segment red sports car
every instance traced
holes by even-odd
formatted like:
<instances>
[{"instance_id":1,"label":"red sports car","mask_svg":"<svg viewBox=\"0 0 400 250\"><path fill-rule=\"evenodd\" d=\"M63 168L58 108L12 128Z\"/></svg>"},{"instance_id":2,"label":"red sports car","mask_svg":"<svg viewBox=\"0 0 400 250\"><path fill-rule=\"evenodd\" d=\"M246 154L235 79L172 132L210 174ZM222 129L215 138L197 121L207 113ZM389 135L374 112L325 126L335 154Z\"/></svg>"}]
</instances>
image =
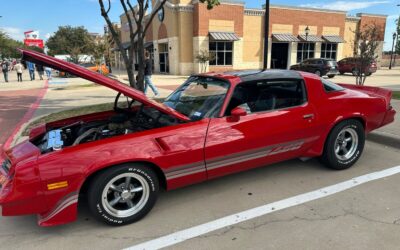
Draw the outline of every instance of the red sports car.
<instances>
[{"instance_id":1,"label":"red sports car","mask_svg":"<svg viewBox=\"0 0 400 250\"><path fill-rule=\"evenodd\" d=\"M78 76L118 91L113 110L47 123L32 129L28 140L2 153L0 205L4 216L38 214L38 223L42 226L52 226L74 221L77 216L78 199L87 197L90 210L97 219L112 225L121 225L134 222L145 216L155 204L160 188L170 190L233 173L290 159L318 157L328 167L339 170L349 168L358 160L362 153L367 133L393 121L395 113L391 105L391 91L379 88L338 85L309 73L283 70L245 71L200 74L192 76L166 99L163 104L147 99L144 94L119 82L70 63L27 50L21 50L24 59Z\"/></svg>"}]
</instances>

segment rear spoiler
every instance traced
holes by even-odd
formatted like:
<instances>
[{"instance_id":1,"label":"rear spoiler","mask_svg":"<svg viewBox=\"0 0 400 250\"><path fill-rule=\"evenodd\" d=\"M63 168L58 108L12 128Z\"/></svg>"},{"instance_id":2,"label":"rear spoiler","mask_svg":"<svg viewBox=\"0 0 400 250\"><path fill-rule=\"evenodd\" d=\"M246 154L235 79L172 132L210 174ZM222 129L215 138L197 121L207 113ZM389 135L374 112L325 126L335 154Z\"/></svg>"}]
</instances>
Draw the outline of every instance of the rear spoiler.
<instances>
[{"instance_id":1,"label":"rear spoiler","mask_svg":"<svg viewBox=\"0 0 400 250\"><path fill-rule=\"evenodd\" d=\"M391 110L391 104L390 104L392 97L392 92L391 90L379 87L365 86L356 85L348 84L338 84L341 86L345 88L359 91L367 94L371 96L384 98L386 102L388 111L390 108Z\"/></svg>"}]
</instances>

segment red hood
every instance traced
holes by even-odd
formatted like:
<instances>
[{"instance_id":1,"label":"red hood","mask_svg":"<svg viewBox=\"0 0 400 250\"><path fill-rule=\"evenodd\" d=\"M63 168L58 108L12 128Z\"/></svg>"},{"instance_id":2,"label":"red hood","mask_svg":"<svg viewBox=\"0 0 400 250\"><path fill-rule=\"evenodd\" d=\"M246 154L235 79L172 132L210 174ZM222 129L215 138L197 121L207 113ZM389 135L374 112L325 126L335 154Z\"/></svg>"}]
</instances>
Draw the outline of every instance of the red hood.
<instances>
[{"instance_id":1,"label":"red hood","mask_svg":"<svg viewBox=\"0 0 400 250\"><path fill-rule=\"evenodd\" d=\"M23 60L29 61L35 63L36 63L56 69L60 71L67 72L74 75L107 87L112 89L132 98L133 99L139 101L145 105L153 107L158 110L164 113L171 115L180 120L187 121L191 120L186 116L167 106L149 99L141 92L126 85L116 80L107 77L95 72L89 70L77 65L52 57L46 55L42 53L24 49L18 49L23 55Z\"/></svg>"}]
</instances>

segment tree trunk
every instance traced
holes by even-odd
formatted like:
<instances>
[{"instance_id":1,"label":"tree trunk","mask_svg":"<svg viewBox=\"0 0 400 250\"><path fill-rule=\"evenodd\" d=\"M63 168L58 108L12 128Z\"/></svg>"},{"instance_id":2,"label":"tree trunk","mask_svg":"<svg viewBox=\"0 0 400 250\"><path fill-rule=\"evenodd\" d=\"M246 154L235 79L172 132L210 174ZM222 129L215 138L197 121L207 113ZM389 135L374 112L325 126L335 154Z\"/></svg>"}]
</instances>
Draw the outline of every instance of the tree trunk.
<instances>
[{"instance_id":1,"label":"tree trunk","mask_svg":"<svg viewBox=\"0 0 400 250\"><path fill-rule=\"evenodd\" d=\"M144 77L145 67L144 48L144 36L140 35L139 34L137 43L138 57L138 63L139 61L138 69L138 73L137 86L138 90L142 91L143 93L144 89Z\"/></svg>"}]
</instances>

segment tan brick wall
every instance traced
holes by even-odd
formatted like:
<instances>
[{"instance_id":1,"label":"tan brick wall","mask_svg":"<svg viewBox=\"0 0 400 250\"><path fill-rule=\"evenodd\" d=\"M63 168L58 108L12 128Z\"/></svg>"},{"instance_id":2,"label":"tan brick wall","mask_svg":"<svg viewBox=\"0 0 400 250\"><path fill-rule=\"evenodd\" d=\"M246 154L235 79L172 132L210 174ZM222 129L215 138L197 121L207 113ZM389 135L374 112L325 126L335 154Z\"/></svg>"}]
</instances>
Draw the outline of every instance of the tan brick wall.
<instances>
[{"instance_id":1,"label":"tan brick wall","mask_svg":"<svg viewBox=\"0 0 400 250\"><path fill-rule=\"evenodd\" d=\"M263 35L263 18L260 16L244 16L243 44L243 62L253 62L257 64L258 62L262 61Z\"/></svg>"},{"instance_id":2,"label":"tan brick wall","mask_svg":"<svg viewBox=\"0 0 400 250\"><path fill-rule=\"evenodd\" d=\"M209 31L229 32L234 32L234 21L228 20L220 20L210 19L209 22Z\"/></svg>"},{"instance_id":3,"label":"tan brick wall","mask_svg":"<svg viewBox=\"0 0 400 250\"><path fill-rule=\"evenodd\" d=\"M278 34L287 33L292 34L293 32L293 25L283 24L273 24L272 27L272 33Z\"/></svg>"},{"instance_id":4,"label":"tan brick wall","mask_svg":"<svg viewBox=\"0 0 400 250\"><path fill-rule=\"evenodd\" d=\"M165 6L164 7L164 12L165 14L164 19L162 23L159 21L157 16L155 16L152 23L153 27L153 40L157 40L165 38L163 37L159 37L159 34L165 34L162 32L160 33L160 26L165 25L166 29L167 37L174 37L178 36L178 21L177 12Z\"/></svg>"},{"instance_id":5,"label":"tan brick wall","mask_svg":"<svg viewBox=\"0 0 400 250\"><path fill-rule=\"evenodd\" d=\"M299 25L298 27L297 34L305 34L305 30L308 26L309 30L309 35L317 35L318 33L318 28L317 26L307 25Z\"/></svg>"},{"instance_id":6,"label":"tan brick wall","mask_svg":"<svg viewBox=\"0 0 400 250\"><path fill-rule=\"evenodd\" d=\"M343 51L342 56L343 58L347 57L351 57L354 55L355 39L355 32L358 28L358 21L346 21L345 25L345 29L344 38L345 42L343 45Z\"/></svg>"},{"instance_id":7,"label":"tan brick wall","mask_svg":"<svg viewBox=\"0 0 400 250\"><path fill-rule=\"evenodd\" d=\"M322 35L334 35L339 36L340 34L340 27L332 27L324 26L322 31Z\"/></svg>"},{"instance_id":8,"label":"tan brick wall","mask_svg":"<svg viewBox=\"0 0 400 250\"><path fill-rule=\"evenodd\" d=\"M193 61L193 40L192 36L193 32L193 13L187 12L180 12L178 17L179 17L178 27L179 27L180 50L180 62L188 63L188 62L192 63Z\"/></svg>"}]
</instances>

